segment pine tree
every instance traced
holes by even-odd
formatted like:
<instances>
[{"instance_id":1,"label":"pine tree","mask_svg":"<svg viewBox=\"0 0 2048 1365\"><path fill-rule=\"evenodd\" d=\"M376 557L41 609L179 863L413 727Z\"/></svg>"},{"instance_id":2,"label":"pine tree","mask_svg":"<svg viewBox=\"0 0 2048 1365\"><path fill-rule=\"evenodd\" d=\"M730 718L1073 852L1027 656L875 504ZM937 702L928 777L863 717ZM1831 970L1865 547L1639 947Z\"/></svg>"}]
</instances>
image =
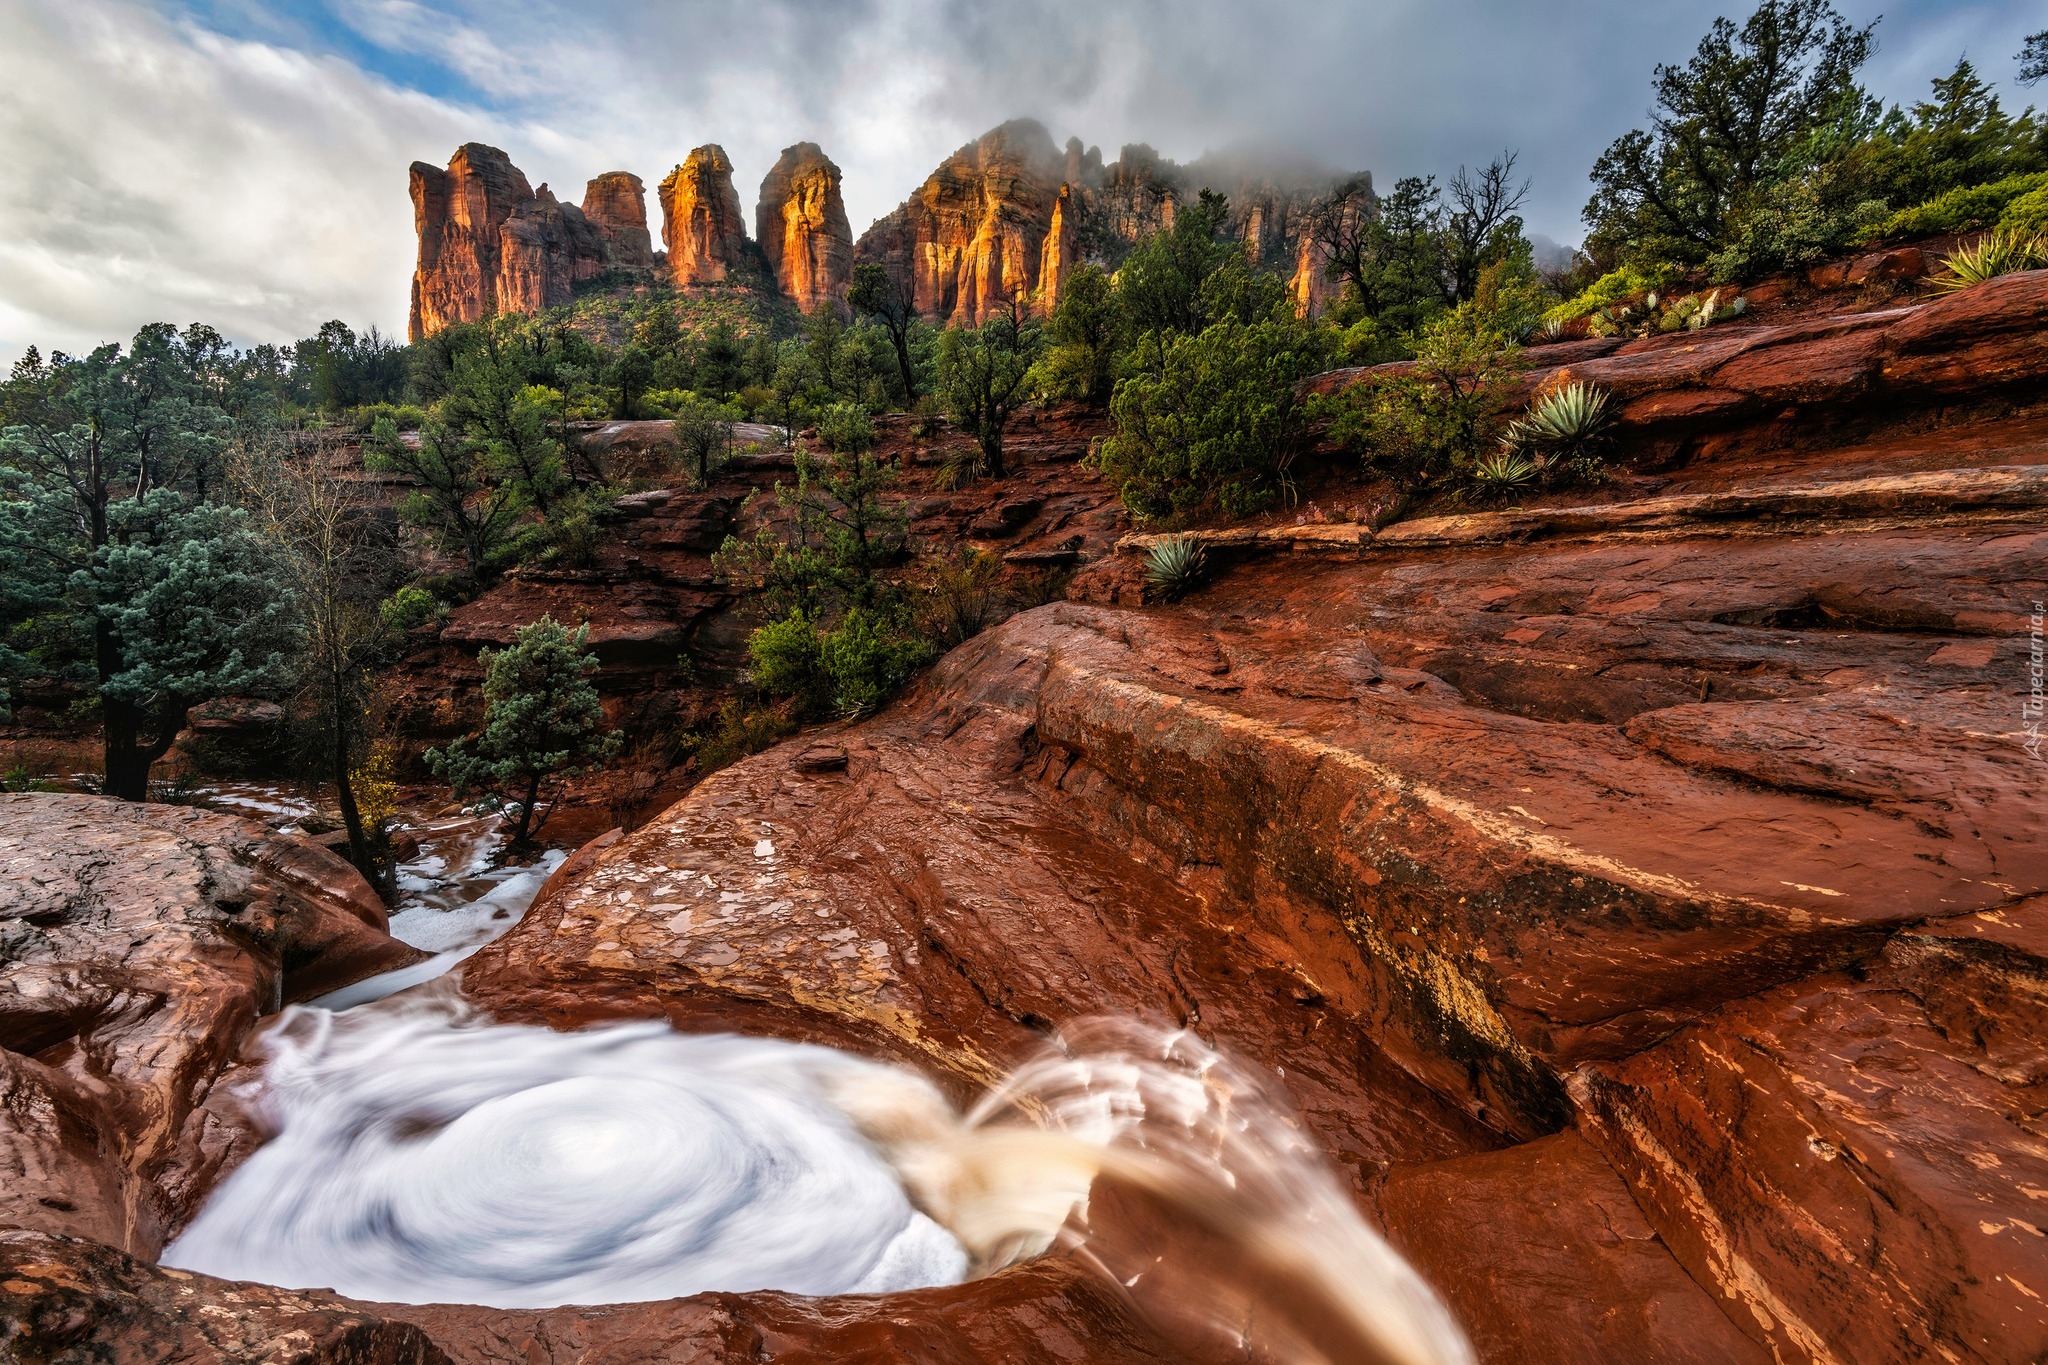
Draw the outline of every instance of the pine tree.
<instances>
[{"instance_id":1,"label":"pine tree","mask_svg":"<svg viewBox=\"0 0 2048 1365\"><path fill-rule=\"evenodd\" d=\"M424 754L428 768L448 781L459 799L476 792L518 812L511 842L524 843L546 823L562 781L607 763L624 743L621 731L604 729L602 703L587 677L599 667L595 655L586 653L587 624L571 632L547 616L517 631L507 649L482 651L487 707L483 732Z\"/></svg>"}]
</instances>

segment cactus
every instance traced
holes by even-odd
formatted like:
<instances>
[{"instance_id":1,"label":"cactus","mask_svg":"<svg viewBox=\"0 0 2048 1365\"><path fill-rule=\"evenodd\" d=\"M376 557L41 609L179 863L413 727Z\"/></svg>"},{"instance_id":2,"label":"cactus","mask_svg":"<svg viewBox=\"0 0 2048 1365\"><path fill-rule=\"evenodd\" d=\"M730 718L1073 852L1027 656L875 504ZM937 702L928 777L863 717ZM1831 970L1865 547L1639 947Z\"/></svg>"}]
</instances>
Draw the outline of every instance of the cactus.
<instances>
[{"instance_id":1,"label":"cactus","mask_svg":"<svg viewBox=\"0 0 2048 1365\"><path fill-rule=\"evenodd\" d=\"M1162 596L1169 601L1184 595L1198 585L1206 570L1206 556L1203 547L1193 535L1182 534L1166 536L1154 543L1148 553L1145 577L1148 584L1160 590Z\"/></svg>"}]
</instances>

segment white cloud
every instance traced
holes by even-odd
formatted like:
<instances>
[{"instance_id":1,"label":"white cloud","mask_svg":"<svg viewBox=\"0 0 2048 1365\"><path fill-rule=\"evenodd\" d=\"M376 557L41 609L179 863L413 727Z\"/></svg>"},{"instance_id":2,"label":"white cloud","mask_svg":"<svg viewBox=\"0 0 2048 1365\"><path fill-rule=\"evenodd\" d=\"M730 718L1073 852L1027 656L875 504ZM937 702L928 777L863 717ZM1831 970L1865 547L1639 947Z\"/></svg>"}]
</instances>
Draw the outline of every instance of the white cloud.
<instances>
[{"instance_id":1,"label":"white cloud","mask_svg":"<svg viewBox=\"0 0 2048 1365\"><path fill-rule=\"evenodd\" d=\"M402 330L412 248L405 168L416 156L443 158L454 143L482 132L477 115L367 76L344 62L259 43L232 41L122 0L0 0L0 25L10 34L0 59L0 351L10 358L31 343L74 350L126 336L147 320L210 321L241 341L293 340L332 315Z\"/></svg>"},{"instance_id":2,"label":"white cloud","mask_svg":"<svg viewBox=\"0 0 2048 1365\"><path fill-rule=\"evenodd\" d=\"M1643 120L1655 62L1683 60L1714 14L1744 7L1712 0L1364 0L554 0L0 0L0 364L32 343L78 350L153 320L208 320L242 342L293 340L332 316L402 332L414 249L405 169L415 158L441 164L462 141L489 141L568 201L599 171L631 169L653 185L694 146L717 141L730 153L745 204L784 145L813 139L844 168L847 206L856 230L895 206L949 151L1007 117L1039 117L1058 140L1075 133L1113 156L1124 141L1146 141L1179 160L1239 142L1291 146L1336 168L1441 175L1514 144L1534 181L1530 228L1575 241L1587 169L1610 138ZM1889 99L1911 99L1967 45L1991 77L2005 78L2026 23L2010 4L1923 0L1840 0L1851 14L1888 10L1872 79ZM319 47L322 31L343 33L392 55L376 69L451 74L429 89L470 91L471 104L406 88ZM237 39L166 12L201 2Z\"/></svg>"}]
</instances>

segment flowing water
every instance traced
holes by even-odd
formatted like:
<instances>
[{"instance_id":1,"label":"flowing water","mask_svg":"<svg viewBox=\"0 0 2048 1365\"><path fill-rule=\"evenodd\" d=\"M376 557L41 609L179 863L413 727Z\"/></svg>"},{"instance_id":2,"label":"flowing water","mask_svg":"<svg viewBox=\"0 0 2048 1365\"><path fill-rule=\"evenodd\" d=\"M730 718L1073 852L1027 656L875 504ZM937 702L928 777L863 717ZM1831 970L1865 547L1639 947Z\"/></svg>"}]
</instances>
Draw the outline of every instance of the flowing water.
<instances>
[{"instance_id":1,"label":"flowing water","mask_svg":"<svg viewBox=\"0 0 2048 1365\"><path fill-rule=\"evenodd\" d=\"M1463 1365L1472 1355L1439 1299L1364 1221L1324 1156L1269 1084L1186 1033L1124 1021L1079 1021L964 1113L915 1072L826 1048L756 1038L680 1034L658 1021L565 1032L492 1022L469 1007L453 978L412 989L515 924L549 867L493 868L494 828L452 819L416 827L423 851L407 865L392 930L436 958L286 1012L265 1032L262 1081L250 1098L273 1137L225 1180L162 1261L189 1270L377 1300L540 1308L768 1289L820 1296L946 1285L1061 1246L1088 1265L1192 1359Z\"/></svg>"}]
</instances>

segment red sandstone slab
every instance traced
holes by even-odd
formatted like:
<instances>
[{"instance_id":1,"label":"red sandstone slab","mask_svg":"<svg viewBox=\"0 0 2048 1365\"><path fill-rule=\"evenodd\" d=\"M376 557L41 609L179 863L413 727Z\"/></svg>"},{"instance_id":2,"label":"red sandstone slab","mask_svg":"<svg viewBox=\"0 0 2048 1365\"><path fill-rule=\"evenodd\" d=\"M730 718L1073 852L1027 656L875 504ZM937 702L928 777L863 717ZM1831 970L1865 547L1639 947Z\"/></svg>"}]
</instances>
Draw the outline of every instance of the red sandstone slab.
<instances>
[{"instance_id":1,"label":"red sandstone slab","mask_svg":"<svg viewBox=\"0 0 2048 1365\"><path fill-rule=\"evenodd\" d=\"M1770 1355L1743 1334L1677 1263L1606 1162L1576 1134L1569 1131L1504 1150L1391 1172L1378 1201L1389 1238L1443 1292L1486 1365L1569 1361L1576 1365L1765 1365Z\"/></svg>"}]
</instances>

